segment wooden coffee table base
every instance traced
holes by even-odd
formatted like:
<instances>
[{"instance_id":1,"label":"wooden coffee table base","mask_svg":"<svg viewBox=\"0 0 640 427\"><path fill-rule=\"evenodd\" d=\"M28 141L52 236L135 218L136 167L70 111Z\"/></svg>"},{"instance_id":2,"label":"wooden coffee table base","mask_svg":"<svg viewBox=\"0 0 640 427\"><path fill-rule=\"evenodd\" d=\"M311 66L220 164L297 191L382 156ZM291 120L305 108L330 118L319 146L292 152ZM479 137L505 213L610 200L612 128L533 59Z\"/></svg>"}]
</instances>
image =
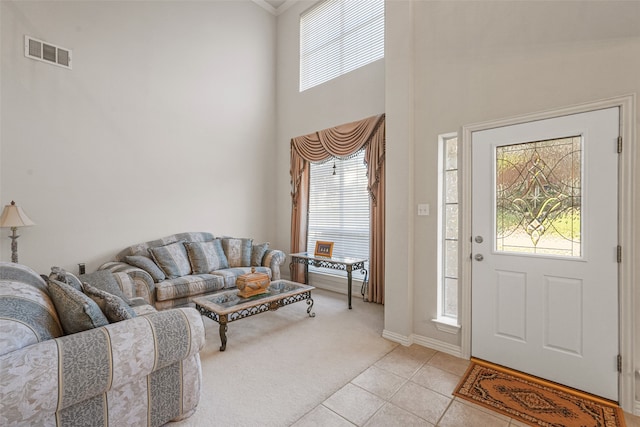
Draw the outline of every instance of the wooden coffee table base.
<instances>
[{"instance_id":1,"label":"wooden coffee table base","mask_svg":"<svg viewBox=\"0 0 640 427\"><path fill-rule=\"evenodd\" d=\"M211 296L194 299L196 309L203 315L219 323L219 331L221 342L220 351L226 351L228 323L269 311L274 311L287 305L306 300L308 305L307 314L311 317L315 317L315 312L312 311L314 302L311 296L311 291L314 287L282 280L273 282L275 292L270 292L245 299L237 296L237 290L225 291ZM291 290L277 290L278 286L289 286Z\"/></svg>"}]
</instances>

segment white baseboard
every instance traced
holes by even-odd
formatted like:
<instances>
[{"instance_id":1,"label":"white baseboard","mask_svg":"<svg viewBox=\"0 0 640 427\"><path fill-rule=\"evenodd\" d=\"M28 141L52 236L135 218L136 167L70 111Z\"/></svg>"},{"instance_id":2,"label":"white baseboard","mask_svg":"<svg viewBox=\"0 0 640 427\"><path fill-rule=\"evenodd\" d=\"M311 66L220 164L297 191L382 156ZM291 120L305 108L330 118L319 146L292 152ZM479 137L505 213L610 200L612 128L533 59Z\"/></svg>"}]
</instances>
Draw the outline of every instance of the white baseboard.
<instances>
[{"instance_id":1,"label":"white baseboard","mask_svg":"<svg viewBox=\"0 0 640 427\"><path fill-rule=\"evenodd\" d=\"M461 347L427 337L417 335L413 334L407 337L387 330L383 330L382 337L398 343L404 346L409 346L412 344L416 344L460 358L462 354Z\"/></svg>"},{"instance_id":2,"label":"white baseboard","mask_svg":"<svg viewBox=\"0 0 640 427\"><path fill-rule=\"evenodd\" d=\"M455 357L462 358L462 351L460 346L455 345L441 341L431 338L417 335L413 335L413 342L420 345L451 355Z\"/></svg>"},{"instance_id":3,"label":"white baseboard","mask_svg":"<svg viewBox=\"0 0 640 427\"><path fill-rule=\"evenodd\" d=\"M309 273L309 284L318 288L342 294L347 295L348 287L347 277L325 274L319 274ZM362 281L357 279L352 279L352 299L358 298L362 298L361 289L362 285Z\"/></svg>"},{"instance_id":4,"label":"white baseboard","mask_svg":"<svg viewBox=\"0 0 640 427\"><path fill-rule=\"evenodd\" d=\"M633 415L640 416L640 401L636 400L634 401L633 414Z\"/></svg>"},{"instance_id":5,"label":"white baseboard","mask_svg":"<svg viewBox=\"0 0 640 427\"><path fill-rule=\"evenodd\" d=\"M346 284L342 285L335 283L320 282L322 283L312 283L312 286L315 286L316 288L325 290L345 295L347 295L347 288ZM352 299L356 295L352 288Z\"/></svg>"},{"instance_id":6,"label":"white baseboard","mask_svg":"<svg viewBox=\"0 0 640 427\"><path fill-rule=\"evenodd\" d=\"M382 337L394 342L398 343L404 346L409 346L413 343L410 339L410 338L402 335L391 332L385 329L384 331L383 329Z\"/></svg>"}]
</instances>

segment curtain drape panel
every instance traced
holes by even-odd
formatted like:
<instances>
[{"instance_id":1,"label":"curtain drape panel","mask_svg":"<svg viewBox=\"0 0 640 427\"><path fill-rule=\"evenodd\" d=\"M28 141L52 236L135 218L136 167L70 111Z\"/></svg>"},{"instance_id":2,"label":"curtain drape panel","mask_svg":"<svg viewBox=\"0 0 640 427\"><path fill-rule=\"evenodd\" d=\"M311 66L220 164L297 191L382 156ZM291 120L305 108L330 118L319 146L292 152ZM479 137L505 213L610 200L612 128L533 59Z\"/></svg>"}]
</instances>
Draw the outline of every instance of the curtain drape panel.
<instances>
[{"instance_id":1,"label":"curtain drape panel","mask_svg":"<svg viewBox=\"0 0 640 427\"><path fill-rule=\"evenodd\" d=\"M309 177L309 163L322 161L332 158L344 158L364 149L368 180L368 189L371 199L371 215L369 277L368 300L378 303L384 304L384 254L385 217L384 212L385 197L384 193L385 185L384 169L385 147L385 115L381 114L362 120L345 124L291 139L291 167L290 171L292 191L291 249L293 253L306 251L308 215ZM303 265L292 265L292 280L303 282L304 278Z\"/></svg>"}]
</instances>

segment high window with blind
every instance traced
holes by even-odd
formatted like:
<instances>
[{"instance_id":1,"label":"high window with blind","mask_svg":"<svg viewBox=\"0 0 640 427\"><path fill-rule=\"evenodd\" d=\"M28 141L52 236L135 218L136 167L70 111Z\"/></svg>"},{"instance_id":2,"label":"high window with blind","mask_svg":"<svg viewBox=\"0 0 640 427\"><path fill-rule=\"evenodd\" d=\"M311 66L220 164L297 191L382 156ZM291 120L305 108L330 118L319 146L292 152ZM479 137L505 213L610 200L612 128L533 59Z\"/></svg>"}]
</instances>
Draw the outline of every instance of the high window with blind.
<instances>
[{"instance_id":1,"label":"high window with blind","mask_svg":"<svg viewBox=\"0 0 640 427\"><path fill-rule=\"evenodd\" d=\"M384 57L384 0L325 0L304 12L300 18L300 92L347 73Z\"/></svg>"},{"instance_id":2,"label":"high window with blind","mask_svg":"<svg viewBox=\"0 0 640 427\"><path fill-rule=\"evenodd\" d=\"M313 252L317 240L334 242L332 256L337 257L348 257L369 258L369 244L370 224L369 197L367 187L366 167L364 163L364 151L360 150L356 155L344 160L337 159L310 165L310 182L307 248L309 252ZM313 267L309 267L310 272L342 275L346 277L346 272ZM353 271L353 279L362 279L364 275L359 271Z\"/></svg>"}]
</instances>

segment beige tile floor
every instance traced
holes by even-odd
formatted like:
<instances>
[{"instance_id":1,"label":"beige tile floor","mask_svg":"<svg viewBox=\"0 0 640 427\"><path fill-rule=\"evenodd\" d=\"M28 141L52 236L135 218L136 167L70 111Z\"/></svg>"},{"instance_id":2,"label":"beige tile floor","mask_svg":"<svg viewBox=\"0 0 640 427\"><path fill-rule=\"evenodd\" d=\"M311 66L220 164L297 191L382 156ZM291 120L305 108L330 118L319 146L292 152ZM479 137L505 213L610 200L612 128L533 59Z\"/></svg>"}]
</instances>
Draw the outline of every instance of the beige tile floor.
<instances>
[{"instance_id":1,"label":"beige tile floor","mask_svg":"<svg viewBox=\"0 0 640 427\"><path fill-rule=\"evenodd\" d=\"M363 426L367 427L420 426L464 427L522 427L527 425L508 417L452 396L452 392L468 366L468 361L417 345L407 347L399 346L381 359L295 423L293 427L342 427ZM628 427L640 427L640 417L624 413Z\"/></svg>"}]
</instances>

